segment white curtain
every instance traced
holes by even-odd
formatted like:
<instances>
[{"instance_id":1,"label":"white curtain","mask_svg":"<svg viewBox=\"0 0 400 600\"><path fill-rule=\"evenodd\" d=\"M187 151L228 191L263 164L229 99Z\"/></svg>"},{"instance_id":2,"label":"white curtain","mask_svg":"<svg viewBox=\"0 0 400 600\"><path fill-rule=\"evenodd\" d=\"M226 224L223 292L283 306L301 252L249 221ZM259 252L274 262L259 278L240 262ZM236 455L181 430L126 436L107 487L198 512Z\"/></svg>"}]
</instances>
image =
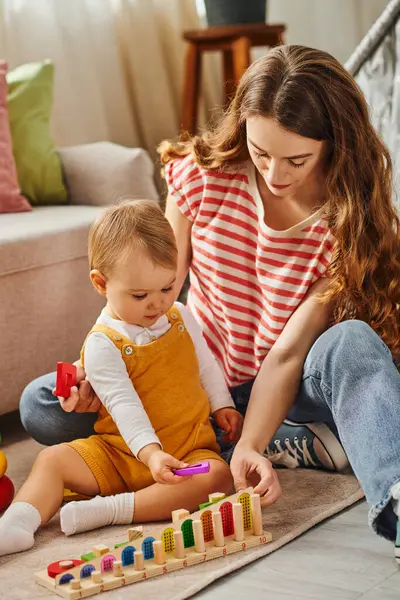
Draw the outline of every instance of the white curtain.
<instances>
[{"instance_id":1,"label":"white curtain","mask_svg":"<svg viewBox=\"0 0 400 600\"><path fill-rule=\"evenodd\" d=\"M146 147L154 156L154 148L161 139L176 136L179 128L180 98L182 88L185 44L181 39L181 30L200 26L194 0L0 0L0 58L5 58L11 68L22 63L50 58L55 62L55 89L53 119L53 132L58 145L69 145L105 139L126 145ZM218 77L208 71L205 89L209 107L219 102Z\"/></svg>"},{"instance_id":2,"label":"white curtain","mask_svg":"<svg viewBox=\"0 0 400 600\"><path fill-rule=\"evenodd\" d=\"M53 117L53 132L58 145L69 145L105 139L126 145L146 147L154 157L154 148L161 139L175 136L179 128L180 101L182 89L185 45L181 38L181 30L200 27L202 0L0 0L0 57L8 61L11 68L21 63L49 58L55 62L55 91ZM329 51L344 62L385 6L387 0L269 0L268 21L287 23L287 42L316 46ZM221 104L220 57L209 56L205 62L203 120L207 110Z\"/></svg>"},{"instance_id":3,"label":"white curtain","mask_svg":"<svg viewBox=\"0 0 400 600\"><path fill-rule=\"evenodd\" d=\"M304 45L319 48L329 52L339 60L344 63L375 21L383 11L389 0L266 0L267 8L267 21L271 23L282 23L286 25L287 29L285 37L287 43ZM196 0L197 8L203 24L205 24L205 13L204 0ZM255 57L262 55L264 51L256 48L253 52Z\"/></svg>"},{"instance_id":4,"label":"white curtain","mask_svg":"<svg viewBox=\"0 0 400 600\"><path fill-rule=\"evenodd\" d=\"M286 23L287 27L286 42L305 45L319 48L330 53L343 63L347 60L352 52L387 5L388 0L268 0L268 21L273 22L279 22Z\"/></svg>"}]
</instances>

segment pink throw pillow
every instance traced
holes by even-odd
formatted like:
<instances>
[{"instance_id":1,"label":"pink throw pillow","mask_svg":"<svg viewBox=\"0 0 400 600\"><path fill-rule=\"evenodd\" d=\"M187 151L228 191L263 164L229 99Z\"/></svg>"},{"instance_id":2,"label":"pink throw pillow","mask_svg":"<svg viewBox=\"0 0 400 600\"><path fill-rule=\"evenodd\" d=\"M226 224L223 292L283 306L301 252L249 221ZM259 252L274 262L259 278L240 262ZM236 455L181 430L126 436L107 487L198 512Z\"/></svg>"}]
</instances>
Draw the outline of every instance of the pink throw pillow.
<instances>
[{"instance_id":1,"label":"pink throw pillow","mask_svg":"<svg viewBox=\"0 0 400 600\"><path fill-rule=\"evenodd\" d=\"M0 213L13 213L33 210L31 206L26 198L21 195L18 183L16 167L12 149L12 143L9 123L8 119L7 100L7 84L6 80L7 66L6 62L0 61Z\"/></svg>"}]
</instances>

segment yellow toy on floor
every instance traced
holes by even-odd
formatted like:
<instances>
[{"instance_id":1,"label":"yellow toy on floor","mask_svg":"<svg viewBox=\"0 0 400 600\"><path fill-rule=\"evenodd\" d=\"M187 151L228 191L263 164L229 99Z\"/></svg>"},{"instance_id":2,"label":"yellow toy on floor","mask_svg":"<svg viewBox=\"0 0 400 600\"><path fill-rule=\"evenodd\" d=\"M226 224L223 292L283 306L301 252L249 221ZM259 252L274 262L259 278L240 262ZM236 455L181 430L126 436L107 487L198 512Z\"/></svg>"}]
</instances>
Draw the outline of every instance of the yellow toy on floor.
<instances>
[{"instance_id":1,"label":"yellow toy on floor","mask_svg":"<svg viewBox=\"0 0 400 600\"><path fill-rule=\"evenodd\" d=\"M2 478L6 472L7 468L7 461L6 457L4 453L0 451L0 478Z\"/></svg>"},{"instance_id":2,"label":"yellow toy on floor","mask_svg":"<svg viewBox=\"0 0 400 600\"><path fill-rule=\"evenodd\" d=\"M229 497L219 493L209 495L209 502L201 505L200 510L192 514L184 509L172 511L172 522L144 536L142 527L133 527L128 530L128 541L113 546L99 545L93 547L91 552L76 558L64 559L53 563L44 570L35 574L36 582L67 600L76 600L190 566L268 543L273 539L271 533L263 530L260 498L258 494L254 494L252 488L248 488Z\"/></svg>"},{"instance_id":3,"label":"yellow toy on floor","mask_svg":"<svg viewBox=\"0 0 400 600\"><path fill-rule=\"evenodd\" d=\"M8 466L6 457L4 453L0 450L0 512L1 512L7 509L13 500L15 491L14 486L10 478L6 474L7 468ZM0 439L1 442L1 436Z\"/></svg>"}]
</instances>

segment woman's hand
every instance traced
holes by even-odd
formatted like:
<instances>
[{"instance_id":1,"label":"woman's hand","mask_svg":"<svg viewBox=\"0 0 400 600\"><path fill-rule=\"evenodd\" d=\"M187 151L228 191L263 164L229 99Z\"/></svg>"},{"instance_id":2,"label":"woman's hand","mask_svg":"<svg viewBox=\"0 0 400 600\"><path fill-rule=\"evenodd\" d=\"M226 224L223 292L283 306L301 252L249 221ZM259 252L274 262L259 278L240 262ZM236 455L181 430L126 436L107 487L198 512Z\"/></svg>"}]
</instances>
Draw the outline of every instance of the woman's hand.
<instances>
[{"instance_id":1,"label":"woman's hand","mask_svg":"<svg viewBox=\"0 0 400 600\"><path fill-rule=\"evenodd\" d=\"M269 460L250 447L240 446L240 441L234 451L230 465L236 491L242 490L249 486L254 486L254 493L260 494L262 506L267 506L272 504L281 496L282 492L278 477Z\"/></svg>"},{"instance_id":2,"label":"woman's hand","mask_svg":"<svg viewBox=\"0 0 400 600\"><path fill-rule=\"evenodd\" d=\"M92 412L98 412L101 405L101 403L90 384L86 379L86 373L79 363L74 363L77 367L76 382L76 386L71 387L71 393L69 398L58 397L61 406L65 412L70 412L74 411L79 413ZM53 395L55 395L55 389L53 389Z\"/></svg>"},{"instance_id":3,"label":"woman's hand","mask_svg":"<svg viewBox=\"0 0 400 600\"><path fill-rule=\"evenodd\" d=\"M241 435L243 424L243 417L238 411L231 407L226 407L218 410L213 413L213 417L215 421L220 428L226 432L226 434L222 440L236 443L239 439Z\"/></svg>"}]
</instances>

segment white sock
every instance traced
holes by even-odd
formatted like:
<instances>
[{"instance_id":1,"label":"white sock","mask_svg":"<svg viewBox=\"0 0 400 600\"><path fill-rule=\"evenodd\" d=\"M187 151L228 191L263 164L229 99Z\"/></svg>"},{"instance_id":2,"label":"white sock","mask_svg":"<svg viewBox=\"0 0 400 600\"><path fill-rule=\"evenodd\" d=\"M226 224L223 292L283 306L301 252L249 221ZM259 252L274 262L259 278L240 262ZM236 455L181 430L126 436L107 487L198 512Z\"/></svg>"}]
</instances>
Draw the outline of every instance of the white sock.
<instances>
[{"instance_id":1,"label":"white sock","mask_svg":"<svg viewBox=\"0 0 400 600\"><path fill-rule=\"evenodd\" d=\"M73 501L67 504L61 509L60 518L62 531L68 536L73 534L98 528L104 526L114 524L129 524L133 522L134 500L134 492L104 497L99 496L87 501Z\"/></svg>"},{"instance_id":2,"label":"white sock","mask_svg":"<svg viewBox=\"0 0 400 600\"><path fill-rule=\"evenodd\" d=\"M398 518L400 519L400 482L398 482L391 488L392 502L393 509Z\"/></svg>"},{"instance_id":3,"label":"white sock","mask_svg":"<svg viewBox=\"0 0 400 600\"><path fill-rule=\"evenodd\" d=\"M34 534L41 523L41 517L39 511L31 504L24 502L15 502L9 507L0 519L0 556L23 551L30 549L34 544Z\"/></svg>"}]
</instances>

